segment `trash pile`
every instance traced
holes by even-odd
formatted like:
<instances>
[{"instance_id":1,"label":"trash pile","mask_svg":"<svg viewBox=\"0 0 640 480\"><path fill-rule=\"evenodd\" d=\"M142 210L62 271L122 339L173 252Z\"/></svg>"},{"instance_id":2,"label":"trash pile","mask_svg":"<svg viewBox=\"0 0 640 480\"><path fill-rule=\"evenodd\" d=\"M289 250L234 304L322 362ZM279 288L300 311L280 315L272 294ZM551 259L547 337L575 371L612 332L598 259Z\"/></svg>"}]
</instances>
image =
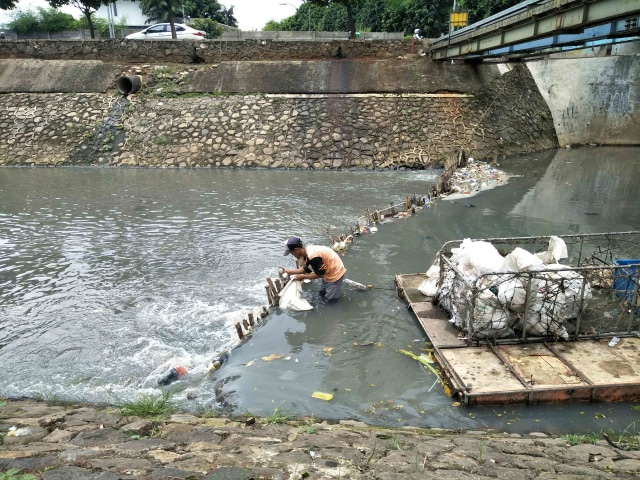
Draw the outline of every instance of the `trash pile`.
<instances>
[{"instance_id":1,"label":"trash pile","mask_svg":"<svg viewBox=\"0 0 640 480\"><path fill-rule=\"evenodd\" d=\"M451 190L450 194L460 194L469 195L474 194L482 190L490 189L503 184L507 178L507 174L504 172L487 163L476 161L471 157L469 157L466 166L458 168L452 175L451 180Z\"/></svg>"},{"instance_id":2,"label":"trash pile","mask_svg":"<svg viewBox=\"0 0 640 480\"><path fill-rule=\"evenodd\" d=\"M569 266L559 263L568 256L565 242L560 237L550 236L548 250L535 255L517 246L504 257L490 242L465 239L459 248L453 248L442 273L438 264L432 265L418 290L425 295L431 296L450 314L450 322L468 334L468 338L503 338L524 330L529 335L558 337L567 340L569 335L564 325L566 321L577 317L578 313L586 308L587 301L592 298L591 287L587 279ZM530 277L530 298L527 302L527 286Z\"/></svg>"}]
</instances>

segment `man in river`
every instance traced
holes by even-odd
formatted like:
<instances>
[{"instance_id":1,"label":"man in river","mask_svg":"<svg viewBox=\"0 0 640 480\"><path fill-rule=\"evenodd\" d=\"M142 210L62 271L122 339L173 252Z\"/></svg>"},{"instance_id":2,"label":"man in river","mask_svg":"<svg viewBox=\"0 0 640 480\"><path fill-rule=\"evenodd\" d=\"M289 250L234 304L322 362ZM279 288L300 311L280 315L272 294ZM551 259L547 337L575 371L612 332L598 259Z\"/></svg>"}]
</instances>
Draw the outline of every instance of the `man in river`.
<instances>
[{"instance_id":1,"label":"man in river","mask_svg":"<svg viewBox=\"0 0 640 480\"><path fill-rule=\"evenodd\" d=\"M320 294L327 302L336 301L339 299L346 270L340 257L335 251L330 248L325 246L309 245L305 246L299 237L290 237L286 243L285 256L291 254L297 259L300 268L289 270L285 269L284 272L288 275L295 275L295 280L300 281L307 279L313 279L320 278L322 281L320 290Z\"/></svg>"}]
</instances>

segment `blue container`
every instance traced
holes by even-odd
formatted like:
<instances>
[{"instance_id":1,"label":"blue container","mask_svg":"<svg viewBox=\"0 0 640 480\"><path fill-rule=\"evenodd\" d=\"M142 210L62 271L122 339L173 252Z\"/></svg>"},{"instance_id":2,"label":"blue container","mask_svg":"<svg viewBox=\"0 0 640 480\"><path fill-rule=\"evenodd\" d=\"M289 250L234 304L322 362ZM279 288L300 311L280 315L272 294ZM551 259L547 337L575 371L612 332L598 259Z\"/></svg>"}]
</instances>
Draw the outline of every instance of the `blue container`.
<instances>
[{"instance_id":1,"label":"blue container","mask_svg":"<svg viewBox=\"0 0 640 480\"><path fill-rule=\"evenodd\" d=\"M640 259L630 259L626 260L614 260L614 264L620 267L614 268L613 286L615 294L619 297L626 297L630 306L632 305L634 294L637 288L636 280L638 272L638 268L640 268ZM637 298L635 307L640 307L640 292L639 294L639 298ZM640 315L640 308L636 308L636 313Z\"/></svg>"}]
</instances>

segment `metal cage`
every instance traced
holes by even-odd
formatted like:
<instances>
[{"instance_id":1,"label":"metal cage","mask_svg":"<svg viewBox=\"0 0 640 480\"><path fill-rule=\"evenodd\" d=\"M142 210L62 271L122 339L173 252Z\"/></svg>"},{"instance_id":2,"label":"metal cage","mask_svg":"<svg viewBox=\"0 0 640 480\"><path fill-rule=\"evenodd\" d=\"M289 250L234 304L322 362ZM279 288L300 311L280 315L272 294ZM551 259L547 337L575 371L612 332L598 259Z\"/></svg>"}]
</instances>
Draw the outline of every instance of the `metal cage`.
<instances>
[{"instance_id":1,"label":"metal cage","mask_svg":"<svg viewBox=\"0 0 640 480\"><path fill-rule=\"evenodd\" d=\"M567 235L561 237L567 248L568 257L560 264L546 265L541 269L529 271L486 273L471 279L451 262L452 250L460 246L461 240L447 242L438 253L440 270L439 291L436 300L448 313L468 344L477 343L513 343L537 341L548 339L573 339L632 336L640 334L640 232L619 232L613 233ZM533 254L544 252L549 244L550 236L482 239L490 243L504 256L518 246Z\"/></svg>"}]
</instances>

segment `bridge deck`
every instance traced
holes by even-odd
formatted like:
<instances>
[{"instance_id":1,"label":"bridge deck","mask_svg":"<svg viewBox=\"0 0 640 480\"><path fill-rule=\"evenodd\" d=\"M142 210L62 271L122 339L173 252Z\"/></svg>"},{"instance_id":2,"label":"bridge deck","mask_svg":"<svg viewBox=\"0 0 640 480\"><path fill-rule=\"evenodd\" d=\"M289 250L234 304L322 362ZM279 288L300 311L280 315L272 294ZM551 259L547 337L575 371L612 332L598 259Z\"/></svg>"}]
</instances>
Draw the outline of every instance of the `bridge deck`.
<instances>
[{"instance_id":1,"label":"bridge deck","mask_svg":"<svg viewBox=\"0 0 640 480\"><path fill-rule=\"evenodd\" d=\"M582 43L600 38L609 38L638 35L638 19L632 17L640 15L640 0L595 0L588 2L581 0L528 0L486 19L430 42L432 59L439 60L462 57L494 56L493 52L505 53L505 47L512 46L546 38L551 40L533 44L531 48L537 49L566 44ZM600 25L606 28L585 30Z\"/></svg>"}]
</instances>

